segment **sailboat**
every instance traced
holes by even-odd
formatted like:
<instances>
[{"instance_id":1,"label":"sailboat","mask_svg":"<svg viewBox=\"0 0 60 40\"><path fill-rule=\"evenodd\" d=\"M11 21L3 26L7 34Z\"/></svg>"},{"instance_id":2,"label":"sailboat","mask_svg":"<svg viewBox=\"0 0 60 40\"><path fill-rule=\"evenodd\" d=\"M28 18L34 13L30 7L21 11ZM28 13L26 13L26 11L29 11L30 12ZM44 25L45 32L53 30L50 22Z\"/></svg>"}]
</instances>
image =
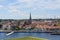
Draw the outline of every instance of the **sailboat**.
<instances>
[{"instance_id":1,"label":"sailboat","mask_svg":"<svg viewBox=\"0 0 60 40\"><path fill-rule=\"evenodd\" d=\"M14 31L11 32L5 35L7 35L8 36L14 33Z\"/></svg>"}]
</instances>

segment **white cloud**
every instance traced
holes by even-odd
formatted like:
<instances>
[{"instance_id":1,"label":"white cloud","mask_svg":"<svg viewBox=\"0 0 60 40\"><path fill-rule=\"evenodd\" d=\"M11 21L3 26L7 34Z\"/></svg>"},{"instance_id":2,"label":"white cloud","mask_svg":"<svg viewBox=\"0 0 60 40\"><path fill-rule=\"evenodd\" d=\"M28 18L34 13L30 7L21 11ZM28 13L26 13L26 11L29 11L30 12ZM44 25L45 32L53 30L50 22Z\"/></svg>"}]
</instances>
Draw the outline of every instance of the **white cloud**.
<instances>
[{"instance_id":1,"label":"white cloud","mask_svg":"<svg viewBox=\"0 0 60 40\"><path fill-rule=\"evenodd\" d=\"M0 5L0 10L2 10L4 6L2 5Z\"/></svg>"},{"instance_id":2,"label":"white cloud","mask_svg":"<svg viewBox=\"0 0 60 40\"><path fill-rule=\"evenodd\" d=\"M19 2L33 2L38 0L16 0Z\"/></svg>"},{"instance_id":3,"label":"white cloud","mask_svg":"<svg viewBox=\"0 0 60 40\"><path fill-rule=\"evenodd\" d=\"M31 7L29 6L35 7L36 5L36 8L45 9L59 9L60 7L60 0L16 0L19 2L27 3L26 7Z\"/></svg>"},{"instance_id":4,"label":"white cloud","mask_svg":"<svg viewBox=\"0 0 60 40\"><path fill-rule=\"evenodd\" d=\"M7 8L8 8L8 12L11 13L13 14L11 15L14 15L18 17L22 17L20 16L24 17L24 18L29 16L29 14L25 12L29 11L27 12L31 12L26 8L30 8L32 11L36 10L40 11L37 9L41 9L39 10L44 9L45 10L46 9L51 10L60 9L60 0L18 0L16 1L18 2L9 4ZM46 18L52 16L53 18L54 14L52 15L48 14L41 14L41 16L39 15L35 15L35 17L33 13L33 18L39 18L37 17L41 18L45 18L43 17L46 15L45 19ZM47 15L48 15L49 16L47 16ZM27 10L27 11L26 11L26 10Z\"/></svg>"},{"instance_id":5,"label":"white cloud","mask_svg":"<svg viewBox=\"0 0 60 40\"><path fill-rule=\"evenodd\" d=\"M46 14L41 13L40 15L36 14L36 15L33 14L32 18L36 19L43 18L41 19L48 18L46 19L51 18L60 18L60 14L52 14L44 13Z\"/></svg>"},{"instance_id":6,"label":"white cloud","mask_svg":"<svg viewBox=\"0 0 60 40\"><path fill-rule=\"evenodd\" d=\"M23 18L24 20L26 16L27 19L29 15L28 13L17 9L19 7L13 6L8 6L8 12L11 13L12 13L12 15L17 17L21 19Z\"/></svg>"},{"instance_id":7,"label":"white cloud","mask_svg":"<svg viewBox=\"0 0 60 40\"><path fill-rule=\"evenodd\" d=\"M33 11L39 9L51 9L55 10L56 9L60 9L60 0L17 0L17 2L15 3L11 3L10 6L15 6L15 8L19 9L28 8L32 8ZM16 6L16 4L17 4L17 5ZM18 4L19 4L19 5L18 6Z\"/></svg>"},{"instance_id":8,"label":"white cloud","mask_svg":"<svg viewBox=\"0 0 60 40\"><path fill-rule=\"evenodd\" d=\"M59 9L60 7L60 0L54 0L56 1L51 0L50 1L44 2L42 2L40 6L41 6L46 9Z\"/></svg>"}]
</instances>

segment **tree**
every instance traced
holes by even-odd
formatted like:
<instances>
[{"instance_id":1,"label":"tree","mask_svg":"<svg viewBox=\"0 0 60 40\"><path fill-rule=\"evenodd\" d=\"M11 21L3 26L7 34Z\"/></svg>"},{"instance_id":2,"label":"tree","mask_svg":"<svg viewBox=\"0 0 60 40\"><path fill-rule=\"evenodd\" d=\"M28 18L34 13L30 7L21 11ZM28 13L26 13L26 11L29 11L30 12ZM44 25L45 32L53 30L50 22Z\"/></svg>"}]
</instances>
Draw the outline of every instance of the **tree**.
<instances>
[{"instance_id":1,"label":"tree","mask_svg":"<svg viewBox=\"0 0 60 40\"><path fill-rule=\"evenodd\" d=\"M17 26L12 26L12 30L19 30L21 29Z\"/></svg>"}]
</instances>

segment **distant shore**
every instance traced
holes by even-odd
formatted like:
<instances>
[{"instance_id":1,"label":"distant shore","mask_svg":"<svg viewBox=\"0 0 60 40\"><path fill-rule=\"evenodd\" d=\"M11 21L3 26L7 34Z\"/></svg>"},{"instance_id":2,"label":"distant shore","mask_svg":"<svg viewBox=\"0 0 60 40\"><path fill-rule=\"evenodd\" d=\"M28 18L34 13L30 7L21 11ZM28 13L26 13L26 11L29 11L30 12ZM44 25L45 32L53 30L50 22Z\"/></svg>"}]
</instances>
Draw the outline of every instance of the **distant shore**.
<instances>
[{"instance_id":1,"label":"distant shore","mask_svg":"<svg viewBox=\"0 0 60 40\"><path fill-rule=\"evenodd\" d=\"M38 31L26 30L21 30L17 31L13 31L16 33L20 33L18 32L23 33L53 33L50 31ZM12 32L12 30L0 30L0 32L6 33L7 32Z\"/></svg>"}]
</instances>

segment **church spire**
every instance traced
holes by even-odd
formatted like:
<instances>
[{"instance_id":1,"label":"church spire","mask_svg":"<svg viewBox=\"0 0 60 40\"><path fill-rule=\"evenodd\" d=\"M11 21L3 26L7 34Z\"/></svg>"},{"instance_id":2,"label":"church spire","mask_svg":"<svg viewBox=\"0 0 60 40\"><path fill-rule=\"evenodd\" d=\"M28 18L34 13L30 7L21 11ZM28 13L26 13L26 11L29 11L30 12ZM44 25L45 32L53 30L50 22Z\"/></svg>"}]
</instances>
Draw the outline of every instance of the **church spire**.
<instances>
[{"instance_id":1,"label":"church spire","mask_svg":"<svg viewBox=\"0 0 60 40\"><path fill-rule=\"evenodd\" d=\"M29 21L25 21L24 23L24 27L26 25L30 25L32 23L31 12L28 20Z\"/></svg>"},{"instance_id":2,"label":"church spire","mask_svg":"<svg viewBox=\"0 0 60 40\"><path fill-rule=\"evenodd\" d=\"M30 16L29 21L31 25L32 22L31 14L30 12Z\"/></svg>"}]
</instances>

